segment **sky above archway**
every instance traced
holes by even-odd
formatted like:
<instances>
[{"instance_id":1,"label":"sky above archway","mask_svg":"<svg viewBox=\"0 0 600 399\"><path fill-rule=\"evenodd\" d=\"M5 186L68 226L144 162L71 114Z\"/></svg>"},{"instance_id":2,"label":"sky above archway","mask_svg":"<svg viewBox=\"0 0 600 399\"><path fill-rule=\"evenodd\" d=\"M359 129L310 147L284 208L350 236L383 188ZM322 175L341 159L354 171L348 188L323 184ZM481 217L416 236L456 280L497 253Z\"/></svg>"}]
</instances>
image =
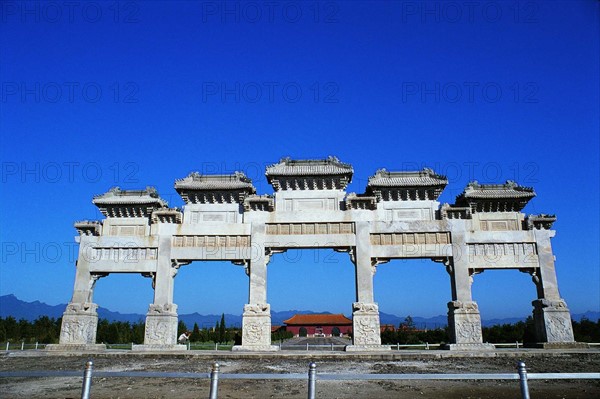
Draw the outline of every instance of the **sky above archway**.
<instances>
[{"instance_id":1,"label":"sky above archway","mask_svg":"<svg viewBox=\"0 0 600 399\"><path fill-rule=\"evenodd\" d=\"M449 184L439 201L451 203L470 180L489 183L511 180L535 188L537 195L525 209L526 213L557 213L556 236L553 241L560 292L574 313L600 309L599 190L599 3L595 1L533 1L503 2L338 1L292 2L196 1L67 2L5 1L0 6L0 29L1 237L0 295L13 294L24 300L66 304L72 295L76 253L74 220L102 218L90 199L114 186L132 190L154 185L172 207L184 204L173 188L174 181L193 171L216 173L246 172L261 194L273 192L264 177L264 168L283 157L318 158L334 155L354 166L355 174L348 191L363 193L368 177L378 169L413 170L427 166L448 177ZM269 295L275 310L301 309L350 313L353 275L347 255L302 251L298 260L276 255L270 269ZM375 278L375 296L388 314L430 316L444 313L450 290L448 277L438 263L398 262L382 265ZM247 279L242 268L226 263L205 264L195 262L177 276L175 300L184 312L241 314L247 295ZM535 292L527 274L487 272L474 278L474 299L484 304L487 318L529 315ZM110 276L98 282L97 303L114 311L145 313L152 296L150 281L139 276ZM327 283L310 284L313 276L321 274Z\"/></svg>"}]
</instances>

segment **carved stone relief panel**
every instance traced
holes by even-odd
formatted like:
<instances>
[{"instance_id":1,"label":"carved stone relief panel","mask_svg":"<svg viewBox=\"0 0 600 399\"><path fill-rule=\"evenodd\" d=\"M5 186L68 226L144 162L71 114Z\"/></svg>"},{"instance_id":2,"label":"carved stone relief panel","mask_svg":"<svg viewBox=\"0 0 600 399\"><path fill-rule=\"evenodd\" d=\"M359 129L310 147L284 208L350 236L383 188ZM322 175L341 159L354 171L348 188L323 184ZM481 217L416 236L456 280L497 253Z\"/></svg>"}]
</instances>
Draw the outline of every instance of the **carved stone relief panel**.
<instances>
[{"instance_id":1,"label":"carved stone relief panel","mask_svg":"<svg viewBox=\"0 0 600 399\"><path fill-rule=\"evenodd\" d=\"M266 224L266 233L272 235L292 235L315 234L354 234L355 230L354 223L346 222L336 222L332 223L288 223Z\"/></svg>"},{"instance_id":2,"label":"carved stone relief panel","mask_svg":"<svg viewBox=\"0 0 600 399\"><path fill-rule=\"evenodd\" d=\"M78 314L65 314L63 317L60 336L59 340L60 344L95 344L97 324L98 321L97 316L84 315Z\"/></svg>"},{"instance_id":3,"label":"carved stone relief panel","mask_svg":"<svg viewBox=\"0 0 600 399\"><path fill-rule=\"evenodd\" d=\"M250 236L242 235L201 235L191 236L173 236L173 247L250 247Z\"/></svg>"},{"instance_id":4,"label":"carved stone relief panel","mask_svg":"<svg viewBox=\"0 0 600 399\"><path fill-rule=\"evenodd\" d=\"M103 260L122 261L153 260L157 260L157 248L145 247L111 247L109 248L93 248L91 254L91 260L94 261Z\"/></svg>"},{"instance_id":5,"label":"carved stone relief panel","mask_svg":"<svg viewBox=\"0 0 600 399\"><path fill-rule=\"evenodd\" d=\"M450 244L450 232L433 232L431 233L374 233L370 235L371 239L371 244L376 245L404 245L427 244Z\"/></svg>"}]
</instances>

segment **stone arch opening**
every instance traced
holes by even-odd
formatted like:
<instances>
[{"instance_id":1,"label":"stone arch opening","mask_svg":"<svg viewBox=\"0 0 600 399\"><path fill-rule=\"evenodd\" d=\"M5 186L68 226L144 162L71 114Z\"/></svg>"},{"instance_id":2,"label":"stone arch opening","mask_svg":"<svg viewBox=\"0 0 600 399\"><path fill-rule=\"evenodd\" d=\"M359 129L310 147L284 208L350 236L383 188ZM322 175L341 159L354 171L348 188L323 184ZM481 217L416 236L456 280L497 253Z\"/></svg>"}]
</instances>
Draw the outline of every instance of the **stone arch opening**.
<instances>
[{"instance_id":1,"label":"stone arch opening","mask_svg":"<svg viewBox=\"0 0 600 399\"><path fill-rule=\"evenodd\" d=\"M94 302L100 307L123 314L138 314L143 319L150 303L153 301L153 291L151 279L145 278L139 273L111 273L106 276L98 279L94 286L93 293ZM115 292L128 292L128 300L125 302L118 300L119 297L114 295ZM102 319L102 313L98 316Z\"/></svg>"},{"instance_id":2,"label":"stone arch opening","mask_svg":"<svg viewBox=\"0 0 600 399\"><path fill-rule=\"evenodd\" d=\"M485 329L494 325L513 324L520 322L525 322L528 317L533 317L532 301L536 300L536 286L532 281L532 277L527 273L522 272L517 269L489 269L472 276L473 281L472 286L473 298L478 304L482 322L484 342L496 343L511 342L515 341L532 343L535 339L535 329L530 323L534 320L527 321L527 326L521 325L517 327L520 332L516 335L511 331L509 336L503 337Z\"/></svg>"},{"instance_id":3,"label":"stone arch opening","mask_svg":"<svg viewBox=\"0 0 600 399\"><path fill-rule=\"evenodd\" d=\"M392 259L390 262L378 265L374 278L374 297L379 306L381 328L395 331L399 328L399 324L404 322L406 317L411 316L414 322L414 328L418 330L444 329L447 324L447 304L451 297L450 279L443 265L425 258L420 259ZM420 318L432 319L425 321ZM391 316L398 316L399 320Z\"/></svg>"},{"instance_id":4,"label":"stone arch opening","mask_svg":"<svg viewBox=\"0 0 600 399\"><path fill-rule=\"evenodd\" d=\"M188 330L192 331L196 318L191 315L197 313L204 316L214 315L220 318L222 314L226 314L225 321L227 327L241 328L241 318L237 317L247 300L248 296L248 279L245 273L244 268L225 261L195 261L187 265L180 267L174 281L174 303L178 304L178 315L179 321L184 321ZM199 321L197 326L201 329L215 327L215 322L205 322ZM235 320L226 315L235 315Z\"/></svg>"},{"instance_id":5,"label":"stone arch opening","mask_svg":"<svg viewBox=\"0 0 600 399\"><path fill-rule=\"evenodd\" d=\"M356 301L354 266L346 253L341 253L328 249L291 249L285 252L272 256L268 268L268 299L271 306L272 320L272 326L285 325L285 321L294 315L287 313L281 316L276 312L297 310L299 314L311 312L322 314L343 315L352 320L352 303ZM297 336L303 327L306 331L308 336L321 335L328 337L332 336L335 325L317 323L311 326L296 326L288 325L288 330L293 332ZM347 325L342 330L347 333L351 330ZM338 327L337 336L341 335ZM331 289L332 285L336 286L335 290Z\"/></svg>"}]
</instances>

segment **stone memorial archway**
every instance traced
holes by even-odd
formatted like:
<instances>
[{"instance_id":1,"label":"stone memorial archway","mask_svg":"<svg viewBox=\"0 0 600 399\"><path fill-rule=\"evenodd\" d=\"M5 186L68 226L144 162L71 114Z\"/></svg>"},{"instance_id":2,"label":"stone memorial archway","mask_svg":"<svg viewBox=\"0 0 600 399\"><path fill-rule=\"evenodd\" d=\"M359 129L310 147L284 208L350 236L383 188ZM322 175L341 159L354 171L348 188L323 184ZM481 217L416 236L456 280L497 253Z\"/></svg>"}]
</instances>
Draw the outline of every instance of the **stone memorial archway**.
<instances>
[{"instance_id":1,"label":"stone memorial archway","mask_svg":"<svg viewBox=\"0 0 600 399\"><path fill-rule=\"evenodd\" d=\"M134 346L134 350L183 350L177 343L177 305L173 303L174 280L179 267L195 260L222 260L244 267L249 278L249 299L243 310L242 343L233 350L272 351L270 306L267 302L267 266L272 254L295 248L328 248L347 253L355 266L356 298L352 304L353 326L353 344L347 347L347 351L388 350L381 343L378 305L373 295L373 275L378 265L392 259L427 258L443 264L449 272L452 296L447 308L451 339L448 349L492 349L482 339L480 313L471 293L472 276L486 269L517 269L531 274L537 290L533 313L538 342L545 347L575 346L570 313L559 293L550 238L556 233L550 229L556 217L549 215L525 215L520 211L535 195L533 190L510 181L497 185L470 183L452 205L437 202L448 181L430 169L411 172L389 172L383 169L371 176L363 194L345 193L353 174L352 166L331 157L323 160L294 160L287 158L266 168L266 177L275 190L274 195L258 195L250 180L240 171L230 175L201 175L195 172L175 182L175 189L186 203L182 210L169 207L153 188L138 191L114 189L93 198L93 202L106 218L101 221L75 222L80 244L73 297L64 314L59 344L49 349L98 349L95 338L98 317L93 297L94 285L98 278L114 272L139 273L153 279L154 300L148 309L144 344Z\"/></svg>"}]
</instances>

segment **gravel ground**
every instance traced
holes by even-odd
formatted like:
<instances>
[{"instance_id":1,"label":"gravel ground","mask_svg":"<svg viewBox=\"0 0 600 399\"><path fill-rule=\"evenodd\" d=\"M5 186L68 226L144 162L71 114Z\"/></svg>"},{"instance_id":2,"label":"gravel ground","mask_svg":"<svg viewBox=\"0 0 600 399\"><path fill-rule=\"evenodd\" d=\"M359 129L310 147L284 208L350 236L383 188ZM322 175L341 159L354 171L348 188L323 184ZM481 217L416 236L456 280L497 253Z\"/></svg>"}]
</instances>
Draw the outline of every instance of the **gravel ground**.
<instances>
[{"instance_id":1,"label":"gravel ground","mask_svg":"<svg viewBox=\"0 0 600 399\"><path fill-rule=\"evenodd\" d=\"M526 362L529 373L555 372L600 372L600 350L574 351L508 350L482 354L432 351L405 351L381 354L369 354L290 352L271 354L246 354L226 352L183 352L175 354L145 354L116 351L93 354L66 354L36 351L0 353L0 371L78 371L82 373L85 362L92 358L95 371L140 371L208 373L216 360L220 363L222 374L259 373L306 373L310 362L317 362L319 373L347 374L352 373L377 374L406 373L515 373L518 359ZM520 398L518 381L477 380L473 381L362 381L317 381L317 398L340 399L352 398L395 399L414 398ZM209 398L209 379L192 379L95 377L92 386L92 398ZM0 398L77 398L81 396L82 377L0 378ZM307 398L307 382L303 380L230 380L222 379L219 384L219 398ZM529 385L532 398L600 398L600 380L530 380Z\"/></svg>"}]
</instances>

